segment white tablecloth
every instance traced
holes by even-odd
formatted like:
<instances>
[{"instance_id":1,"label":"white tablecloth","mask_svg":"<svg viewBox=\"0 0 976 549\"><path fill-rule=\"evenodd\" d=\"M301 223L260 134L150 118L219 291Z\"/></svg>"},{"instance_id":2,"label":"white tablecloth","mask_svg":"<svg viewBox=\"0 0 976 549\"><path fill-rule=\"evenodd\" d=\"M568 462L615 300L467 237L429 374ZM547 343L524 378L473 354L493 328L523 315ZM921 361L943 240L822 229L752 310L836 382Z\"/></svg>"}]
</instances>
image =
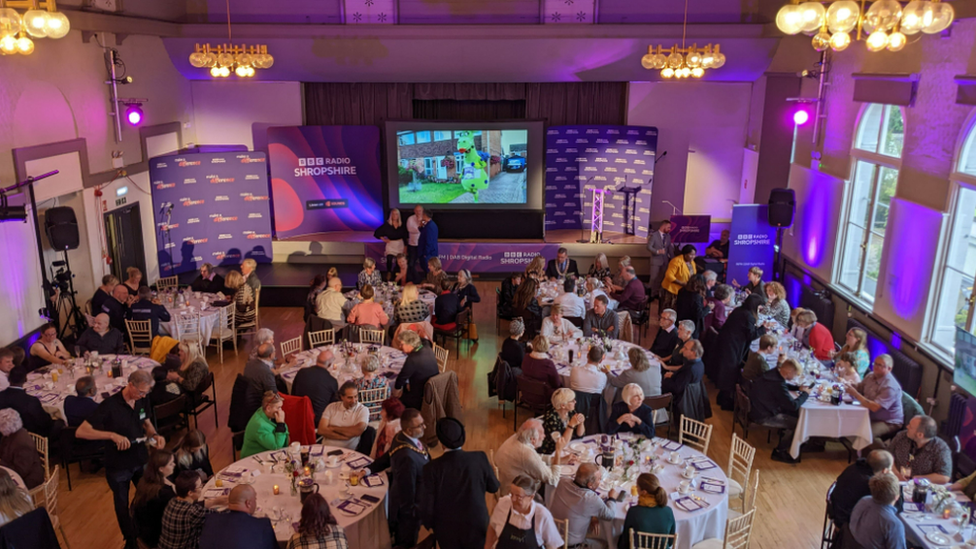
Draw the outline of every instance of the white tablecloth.
<instances>
[{"instance_id":1,"label":"white tablecloth","mask_svg":"<svg viewBox=\"0 0 976 549\"><path fill-rule=\"evenodd\" d=\"M687 446L681 446L677 451L682 459L680 466L669 463L664 459L671 452L659 447L654 454L661 457L656 474L662 487L669 493L669 505L674 512L678 537L677 549L689 549L695 544L709 538L723 538L728 512L728 489L721 494L706 493L698 488L702 477L715 479L727 485L727 477L718 464L709 460L715 467L702 471L695 479L694 484L696 488L694 495L702 498L708 503L707 507L691 512L684 511L676 505L675 499L679 483L684 479L682 475L686 465L685 460L689 458L705 459L703 454ZM623 524L628 510L637 499L629 494L634 481L626 482L612 483L614 487L624 490L628 494L624 501L616 503L616 517L611 521L601 521L601 533L611 549L617 547L617 540L623 532ZM592 435L570 444L570 450L575 451L580 448L579 442L599 454L598 441L601 435ZM578 466L565 466L562 471L563 476L573 476ZM599 491L602 497L606 497L610 483L605 480ZM679 443L658 438L660 444L670 444L677 447ZM620 438L624 440L630 440L629 433L623 433ZM646 465L642 472L650 472ZM548 494L552 493L553 488L549 487ZM593 460L582 457L586 461Z\"/></svg>"},{"instance_id":2,"label":"white tablecloth","mask_svg":"<svg viewBox=\"0 0 976 549\"><path fill-rule=\"evenodd\" d=\"M349 486L347 481L339 479L340 474L345 477L350 468L344 464L340 467L318 470L313 475L319 487L319 492L328 501L334 517L345 532L351 549L385 549L391 546L385 504L389 483L386 472L375 476L382 479L383 485L370 488L363 485ZM211 478L205 486L204 497L215 495L211 490L217 490L215 482L223 472L249 472L258 474L253 480L253 487L257 493L258 509L254 516L266 516L273 519L274 528L278 542L286 542L295 531L294 526L300 520L301 506L299 496L291 495L290 478L279 466L274 466L271 457L272 452L264 452L256 455L263 465L251 457L238 461ZM326 446L314 446L312 451L322 448L323 455L335 450L342 450L342 463L368 457L351 450ZM352 516L338 509L342 501L355 499L368 507L360 515ZM365 493L380 499L378 503L372 503L359 499ZM223 489L231 488L236 484L223 478ZM327 471L333 473L332 485L327 482ZM273 495L273 485L279 485L279 495ZM346 494L340 490L349 487Z\"/></svg>"},{"instance_id":3,"label":"white tablecloth","mask_svg":"<svg viewBox=\"0 0 976 549\"><path fill-rule=\"evenodd\" d=\"M30 373L25 388L26 392L40 399L43 409L57 419L65 419L63 407L65 398L70 395L75 394L74 386L77 379L87 374L84 365L69 367L61 367L57 382L53 382L53 377L51 373L42 374L37 372ZM100 355L99 360L104 365L92 373L95 378L97 389L95 399L97 403L103 401L102 393L114 394L126 386L128 375L137 369L150 370L160 364L148 357L121 355L128 365L121 378L114 378L110 377L111 362L117 355ZM76 363L83 364L82 359L76 359Z\"/></svg>"},{"instance_id":4,"label":"white tablecloth","mask_svg":"<svg viewBox=\"0 0 976 549\"><path fill-rule=\"evenodd\" d=\"M822 402L811 397L805 402L801 408L797 425L790 449L791 456L797 459L800 455L800 446L811 437L821 437L836 438L847 437L851 439L852 445L855 450L860 450L870 445L873 439L870 422L869 411L858 403L850 404L844 403L837 405Z\"/></svg>"},{"instance_id":5,"label":"white tablecloth","mask_svg":"<svg viewBox=\"0 0 976 549\"><path fill-rule=\"evenodd\" d=\"M575 363L581 365L586 363L585 357L581 357L579 346L573 341L566 343L559 343L551 346L549 354L556 365L557 372L560 376L564 387L569 387L571 368L568 357L569 351L573 351ZM618 375L631 367L627 354L630 349L638 346L632 343L620 340L614 340L612 351L605 354L601 365L606 365L610 370L611 374ZM608 381L604 394L609 407L613 403L617 388L612 386ZM652 368L660 368L660 363L646 350L642 349L647 355ZM621 359L617 354L618 348L623 352Z\"/></svg>"},{"instance_id":6,"label":"white tablecloth","mask_svg":"<svg viewBox=\"0 0 976 549\"><path fill-rule=\"evenodd\" d=\"M171 322L160 322L160 332L165 335L169 335L179 341L182 335L177 321L180 316L195 313L200 313L200 330L204 347L208 344L214 329L219 321L219 308L211 304L219 298L216 294L187 292L189 303L183 307L177 308L164 297L162 302L171 316Z\"/></svg>"},{"instance_id":7,"label":"white tablecloth","mask_svg":"<svg viewBox=\"0 0 976 549\"><path fill-rule=\"evenodd\" d=\"M919 512L917 506L911 502L911 486L903 483L903 493L905 497L905 509L899 516L905 526L906 539L911 542L927 549L944 549L960 547L971 548L966 545L966 541L976 537L976 527L970 526L962 528L951 519L946 519L923 511ZM926 534L923 530L937 529L941 527L940 533L947 535L953 542L949 545L938 545L927 539ZM971 503L968 497L961 493L954 493L956 500L966 509L967 505Z\"/></svg>"},{"instance_id":8,"label":"white tablecloth","mask_svg":"<svg viewBox=\"0 0 976 549\"><path fill-rule=\"evenodd\" d=\"M380 360L381 365L376 374L386 377L389 381L388 385L392 387L395 376L385 374L399 374L405 361L406 356L403 352L391 347L362 344L350 344L349 348L357 355L351 359L340 352L342 345L330 345L317 348L313 350L305 351L296 354L295 366L283 372L282 375L290 392L293 381L299 370L306 367L314 366L319 353L327 349L332 351L336 358L329 372L336 378L339 385L347 381L359 378L363 375L358 361L359 357L368 352L368 348L375 348Z\"/></svg>"}]
</instances>

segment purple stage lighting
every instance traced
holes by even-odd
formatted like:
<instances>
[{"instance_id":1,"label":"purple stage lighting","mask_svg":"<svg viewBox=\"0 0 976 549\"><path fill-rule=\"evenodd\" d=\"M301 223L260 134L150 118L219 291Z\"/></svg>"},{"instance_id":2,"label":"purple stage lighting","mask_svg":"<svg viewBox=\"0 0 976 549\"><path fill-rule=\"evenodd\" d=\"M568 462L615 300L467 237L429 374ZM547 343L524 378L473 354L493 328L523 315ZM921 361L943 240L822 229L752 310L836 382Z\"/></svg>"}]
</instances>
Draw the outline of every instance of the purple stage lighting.
<instances>
[{"instance_id":1,"label":"purple stage lighting","mask_svg":"<svg viewBox=\"0 0 976 549\"><path fill-rule=\"evenodd\" d=\"M142 109L137 105L129 105L126 110L125 117L129 124L133 126L137 126L141 124L143 120L144 115Z\"/></svg>"},{"instance_id":2,"label":"purple stage lighting","mask_svg":"<svg viewBox=\"0 0 976 549\"><path fill-rule=\"evenodd\" d=\"M793 120L796 126L800 126L806 124L809 120L809 113L803 109L799 109L793 113Z\"/></svg>"}]
</instances>

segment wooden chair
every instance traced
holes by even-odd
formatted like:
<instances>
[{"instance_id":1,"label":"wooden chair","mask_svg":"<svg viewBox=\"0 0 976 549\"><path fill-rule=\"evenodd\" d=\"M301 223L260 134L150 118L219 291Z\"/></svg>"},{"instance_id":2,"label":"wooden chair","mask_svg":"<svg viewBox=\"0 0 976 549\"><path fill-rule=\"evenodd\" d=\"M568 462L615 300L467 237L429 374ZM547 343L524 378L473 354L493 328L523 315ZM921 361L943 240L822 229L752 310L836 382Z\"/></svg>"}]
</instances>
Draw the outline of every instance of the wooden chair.
<instances>
[{"instance_id":1,"label":"wooden chair","mask_svg":"<svg viewBox=\"0 0 976 549\"><path fill-rule=\"evenodd\" d=\"M372 422L380 420L380 411L382 402L386 400L390 393L390 387L388 386L375 389L361 390L358 394L359 402L369 409L369 421Z\"/></svg>"},{"instance_id":2,"label":"wooden chair","mask_svg":"<svg viewBox=\"0 0 976 549\"><path fill-rule=\"evenodd\" d=\"M254 290L254 301L255 305L254 316L255 334L260 327L260 312L259 314L260 306L260 300L261 288L257 288L259 289Z\"/></svg>"},{"instance_id":3,"label":"wooden chair","mask_svg":"<svg viewBox=\"0 0 976 549\"><path fill-rule=\"evenodd\" d=\"M168 402L153 407L153 414L155 418L155 425L157 432L163 436L170 434L188 426L188 422L185 413L187 406L186 394L180 396Z\"/></svg>"},{"instance_id":4,"label":"wooden chair","mask_svg":"<svg viewBox=\"0 0 976 549\"><path fill-rule=\"evenodd\" d=\"M47 477L46 481L29 492L30 496L35 508L44 507L48 513L53 528L59 532L66 548L70 549L70 545L61 525L58 507L59 467L56 465L52 474Z\"/></svg>"},{"instance_id":5,"label":"wooden chair","mask_svg":"<svg viewBox=\"0 0 976 549\"><path fill-rule=\"evenodd\" d=\"M216 403L216 399L215 378L213 372L208 372L207 376L203 378L195 391L186 394L187 398L186 402L187 404L186 413L187 419L193 417L194 426L198 428L198 416L207 409L213 407L215 418L215 427L218 427L218 415ZM211 389L211 395L206 394L207 389Z\"/></svg>"},{"instance_id":6,"label":"wooden chair","mask_svg":"<svg viewBox=\"0 0 976 549\"><path fill-rule=\"evenodd\" d=\"M726 524L724 538L720 540L715 538L707 539L694 545L691 549L748 549L756 511L753 509L745 514L735 518L729 518Z\"/></svg>"},{"instance_id":7,"label":"wooden chair","mask_svg":"<svg viewBox=\"0 0 976 549\"><path fill-rule=\"evenodd\" d=\"M434 343L433 345L433 349L437 362L440 374L445 372L449 357L449 351L445 348L441 347Z\"/></svg>"},{"instance_id":8,"label":"wooden chair","mask_svg":"<svg viewBox=\"0 0 976 549\"><path fill-rule=\"evenodd\" d=\"M741 438L737 434L733 433L727 473L729 481L729 488L730 508L732 498L738 499L744 509L744 497L745 491L743 487L748 484L755 455L756 449L747 443Z\"/></svg>"},{"instance_id":9,"label":"wooden chair","mask_svg":"<svg viewBox=\"0 0 976 549\"><path fill-rule=\"evenodd\" d=\"M466 308L462 308L455 318L455 325L453 329L446 330L434 327L434 343L439 336L446 347L446 339L453 338L456 342L456 348L459 349L461 340L467 337L470 318L470 310Z\"/></svg>"},{"instance_id":10,"label":"wooden chair","mask_svg":"<svg viewBox=\"0 0 976 549\"><path fill-rule=\"evenodd\" d=\"M836 486L836 480L828 489L826 496L826 501L824 519L822 531L821 545L821 549L832 549L839 529L836 523L831 518L833 514L832 509L832 494Z\"/></svg>"},{"instance_id":11,"label":"wooden chair","mask_svg":"<svg viewBox=\"0 0 976 549\"><path fill-rule=\"evenodd\" d=\"M729 518L736 518L755 509L759 486L759 469L753 469L750 482L746 489L743 500L743 509L741 512L731 509L729 511Z\"/></svg>"},{"instance_id":12,"label":"wooden chair","mask_svg":"<svg viewBox=\"0 0 976 549\"><path fill-rule=\"evenodd\" d=\"M178 314L174 315L177 326L178 339L182 342L186 342L197 346L201 356L206 357L201 326L201 317L199 313L189 313L187 314Z\"/></svg>"},{"instance_id":13,"label":"wooden chair","mask_svg":"<svg viewBox=\"0 0 976 549\"><path fill-rule=\"evenodd\" d=\"M169 277L163 277L158 279L156 283L156 287L157 291L161 291L172 288L177 288L179 284L177 276L171 276Z\"/></svg>"},{"instance_id":14,"label":"wooden chair","mask_svg":"<svg viewBox=\"0 0 976 549\"><path fill-rule=\"evenodd\" d=\"M293 353L301 351L302 344L301 337L297 337L286 341L283 341L280 345L282 356L283 358Z\"/></svg>"},{"instance_id":15,"label":"wooden chair","mask_svg":"<svg viewBox=\"0 0 976 549\"><path fill-rule=\"evenodd\" d=\"M49 444L47 438L34 433L29 433L29 434L33 440L45 473L45 480L49 479L51 474L49 464Z\"/></svg>"},{"instance_id":16,"label":"wooden chair","mask_svg":"<svg viewBox=\"0 0 976 549\"><path fill-rule=\"evenodd\" d=\"M551 404L551 399L549 395L547 386L544 382L531 379L524 376L516 376L517 388L517 394L514 407L513 422L513 429L518 430L518 408L521 406L529 409L532 414L539 415L544 414Z\"/></svg>"},{"instance_id":17,"label":"wooden chair","mask_svg":"<svg viewBox=\"0 0 976 549\"><path fill-rule=\"evenodd\" d=\"M72 488L70 474L70 464L75 463L81 464L83 461L98 460L104 458L104 445L92 441L80 440L75 437L76 433L77 427L70 427L66 426L61 429L59 437L59 453L61 456L61 465L65 470L68 482L69 492Z\"/></svg>"},{"instance_id":18,"label":"wooden chair","mask_svg":"<svg viewBox=\"0 0 976 549\"><path fill-rule=\"evenodd\" d=\"M500 474L499 469L496 464L494 460L494 450L489 448L489 461L495 475L496 479L500 479ZM500 490L499 490L492 494L494 498L496 504L500 498Z\"/></svg>"},{"instance_id":19,"label":"wooden chair","mask_svg":"<svg viewBox=\"0 0 976 549\"><path fill-rule=\"evenodd\" d=\"M233 344L235 355L237 354L237 347L235 305L233 302L219 309L218 316L218 321L214 328L211 335L211 339L208 347L214 345L218 348L220 361L223 365L223 350L224 342L230 340Z\"/></svg>"},{"instance_id":20,"label":"wooden chair","mask_svg":"<svg viewBox=\"0 0 976 549\"><path fill-rule=\"evenodd\" d=\"M631 549L669 549L677 546L677 534L670 535L658 534L653 534L638 532L631 528L628 534L631 540L630 545Z\"/></svg>"},{"instance_id":21,"label":"wooden chair","mask_svg":"<svg viewBox=\"0 0 976 549\"><path fill-rule=\"evenodd\" d=\"M569 549L569 523L568 519L559 519L553 518L553 521L564 541L563 549Z\"/></svg>"},{"instance_id":22,"label":"wooden chair","mask_svg":"<svg viewBox=\"0 0 976 549\"><path fill-rule=\"evenodd\" d=\"M680 423L679 436L679 442L687 445L699 451L703 454L707 455L711 437L713 426L687 417L682 414Z\"/></svg>"},{"instance_id":23,"label":"wooden chair","mask_svg":"<svg viewBox=\"0 0 976 549\"><path fill-rule=\"evenodd\" d=\"M385 330L375 330L364 328L359 328L359 334L360 342L366 344L374 344L383 345L385 338Z\"/></svg>"},{"instance_id":24,"label":"wooden chair","mask_svg":"<svg viewBox=\"0 0 976 549\"><path fill-rule=\"evenodd\" d=\"M153 337L151 331L151 320L124 320L129 337L130 347L132 354L150 356Z\"/></svg>"},{"instance_id":25,"label":"wooden chair","mask_svg":"<svg viewBox=\"0 0 976 549\"><path fill-rule=\"evenodd\" d=\"M321 346L334 344L335 340L335 329L329 329L309 333L308 335L310 346L313 349Z\"/></svg>"},{"instance_id":26,"label":"wooden chair","mask_svg":"<svg viewBox=\"0 0 976 549\"><path fill-rule=\"evenodd\" d=\"M645 397L644 404L652 409L655 413L655 422L654 426L656 435L657 428L667 426L668 430L667 438L670 439L672 422L671 419L673 411L672 410L673 396L670 392L665 394L651 397ZM664 409L667 416L663 421L658 418L656 412Z\"/></svg>"}]
</instances>

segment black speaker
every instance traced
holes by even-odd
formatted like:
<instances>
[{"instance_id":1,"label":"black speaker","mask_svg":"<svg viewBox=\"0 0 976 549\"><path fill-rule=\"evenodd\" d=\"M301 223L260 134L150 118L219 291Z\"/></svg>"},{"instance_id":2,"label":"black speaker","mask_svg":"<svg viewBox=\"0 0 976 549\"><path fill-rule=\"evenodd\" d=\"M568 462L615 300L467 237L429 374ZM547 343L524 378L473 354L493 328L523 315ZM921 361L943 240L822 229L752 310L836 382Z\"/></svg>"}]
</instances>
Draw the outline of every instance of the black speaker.
<instances>
[{"instance_id":1,"label":"black speaker","mask_svg":"<svg viewBox=\"0 0 976 549\"><path fill-rule=\"evenodd\" d=\"M768 206L768 221L771 226L781 228L792 226L795 209L795 192L790 189L777 188L771 190Z\"/></svg>"},{"instance_id":2,"label":"black speaker","mask_svg":"<svg viewBox=\"0 0 976 549\"><path fill-rule=\"evenodd\" d=\"M59 251L77 249L79 245L79 235L77 222L75 213L71 207L62 206L48 209L45 213L45 229L52 248Z\"/></svg>"}]
</instances>

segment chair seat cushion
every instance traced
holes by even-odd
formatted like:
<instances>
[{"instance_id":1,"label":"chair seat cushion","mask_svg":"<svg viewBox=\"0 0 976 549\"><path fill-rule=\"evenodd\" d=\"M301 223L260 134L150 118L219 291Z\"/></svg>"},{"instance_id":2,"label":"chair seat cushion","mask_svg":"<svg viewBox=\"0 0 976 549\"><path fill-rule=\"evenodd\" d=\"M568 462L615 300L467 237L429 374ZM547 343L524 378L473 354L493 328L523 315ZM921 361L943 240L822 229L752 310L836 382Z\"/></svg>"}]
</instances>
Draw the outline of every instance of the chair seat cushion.
<instances>
[{"instance_id":1,"label":"chair seat cushion","mask_svg":"<svg viewBox=\"0 0 976 549\"><path fill-rule=\"evenodd\" d=\"M712 538L702 541L692 546L692 549L723 549L723 540Z\"/></svg>"},{"instance_id":2,"label":"chair seat cushion","mask_svg":"<svg viewBox=\"0 0 976 549\"><path fill-rule=\"evenodd\" d=\"M442 331L452 331L456 329L457 324L453 322L446 324L438 324L434 323L432 324L435 329Z\"/></svg>"},{"instance_id":3,"label":"chair seat cushion","mask_svg":"<svg viewBox=\"0 0 976 549\"><path fill-rule=\"evenodd\" d=\"M743 492L742 486L736 481L732 479L728 479L729 497L734 498L740 497Z\"/></svg>"}]
</instances>

